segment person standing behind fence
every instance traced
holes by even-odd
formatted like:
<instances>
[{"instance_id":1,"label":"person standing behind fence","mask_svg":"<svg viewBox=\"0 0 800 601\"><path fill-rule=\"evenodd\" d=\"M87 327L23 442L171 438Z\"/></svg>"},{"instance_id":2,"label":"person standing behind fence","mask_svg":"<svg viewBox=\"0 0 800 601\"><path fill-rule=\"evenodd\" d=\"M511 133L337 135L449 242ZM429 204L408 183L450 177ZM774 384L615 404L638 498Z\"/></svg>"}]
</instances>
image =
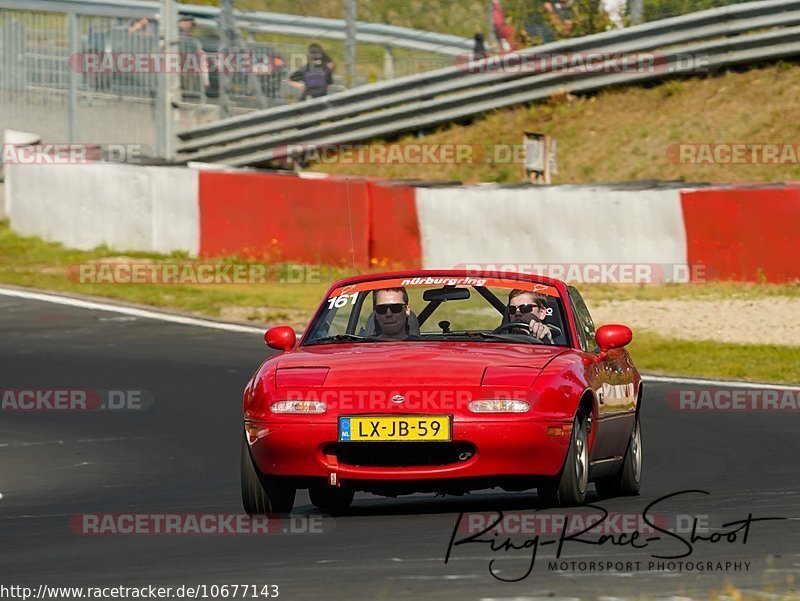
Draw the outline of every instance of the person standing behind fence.
<instances>
[{"instance_id":1,"label":"person standing behind fence","mask_svg":"<svg viewBox=\"0 0 800 601\"><path fill-rule=\"evenodd\" d=\"M309 46L306 65L292 73L289 78L289 84L303 90L301 100L319 97L326 95L329 87L333 82L333 70L335 66L334 62L324 51L320 45L315 43Z\"/></svg>"}]
</instances>

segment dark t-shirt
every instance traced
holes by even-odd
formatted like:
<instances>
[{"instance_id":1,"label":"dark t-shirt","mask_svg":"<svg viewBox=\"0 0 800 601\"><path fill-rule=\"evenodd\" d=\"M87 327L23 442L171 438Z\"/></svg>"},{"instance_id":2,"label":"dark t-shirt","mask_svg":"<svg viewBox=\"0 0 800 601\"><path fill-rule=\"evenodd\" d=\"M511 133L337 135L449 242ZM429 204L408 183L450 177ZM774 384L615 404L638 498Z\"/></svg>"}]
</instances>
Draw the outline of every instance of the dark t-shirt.
<instances>
[{"instance_id":1,"label":"dark t-shirt","mask_svg":"<svg viewBox=\"0 0 800 601\"><path fill-rule=\"evenodd\" d=\"M324 54L322 57L314 58L307 64L290 75L290 80L305 83L305 88L303 98L309 96L314 97L326 95L328 86L333 83L333 77L332 70L327 66L331 59Z\"/></svg>"}]
</instances>

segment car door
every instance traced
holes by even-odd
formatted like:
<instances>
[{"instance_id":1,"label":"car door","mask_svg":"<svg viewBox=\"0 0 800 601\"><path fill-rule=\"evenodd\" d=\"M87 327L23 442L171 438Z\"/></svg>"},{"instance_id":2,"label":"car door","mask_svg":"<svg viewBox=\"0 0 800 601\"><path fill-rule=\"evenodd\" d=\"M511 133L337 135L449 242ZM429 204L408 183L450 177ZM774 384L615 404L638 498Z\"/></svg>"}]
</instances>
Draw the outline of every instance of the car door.
<instances>
[{"instance_id":1,"label":"car door","mask_svg":"<svg viewBox=\"0 0 800 601\"><path fill-rule=\"evenodd\" d=\"M591 461L624 456L635 413L635 404L634 375L629 355L626 349L611 349L603 358L595 340L595 326L585 302L580 293L575 287L569 286L568 291L572 307L579 344L592 360L587 369L587 379L598 397L598 413L595 417L596 430L590 459Z\"/></svg>"}]
</instances>

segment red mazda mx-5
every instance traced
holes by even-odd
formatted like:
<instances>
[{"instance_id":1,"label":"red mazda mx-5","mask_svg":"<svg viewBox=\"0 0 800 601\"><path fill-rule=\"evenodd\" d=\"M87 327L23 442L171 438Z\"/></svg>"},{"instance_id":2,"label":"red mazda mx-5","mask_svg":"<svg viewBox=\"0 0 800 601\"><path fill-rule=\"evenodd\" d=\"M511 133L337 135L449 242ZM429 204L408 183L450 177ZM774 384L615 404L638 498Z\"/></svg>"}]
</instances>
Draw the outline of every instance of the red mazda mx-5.
<instances>
[{"instance_id":1,"label":"red mazda mx-5","mask_svg":"<svg viewBox=\"0 0 800 601\"><path fill-rule=\"evenodd\" d=\"M266 334L267 345L283 352L264 362L245 388L242 454L242 489L244 509L249 513L286 513L292 509L297 488L308 488L312 504L327 510L342 510L352 502L355 490L390 496L420 492L452 494L496 486L512 492L537 487L539 498L549 505L579 505L585 501L588 483L593 480L600 495L635 495L640 487L642 454L639 412L642 395L641 379L625 347L631 340L631 331L623 325L606 325L596 330L579 290L550 278L506 272L478 275L465 271L444 270L371 274L339 280L331 287L298 343L290 326L272 327Z\"/></svg>"}]
</instances>

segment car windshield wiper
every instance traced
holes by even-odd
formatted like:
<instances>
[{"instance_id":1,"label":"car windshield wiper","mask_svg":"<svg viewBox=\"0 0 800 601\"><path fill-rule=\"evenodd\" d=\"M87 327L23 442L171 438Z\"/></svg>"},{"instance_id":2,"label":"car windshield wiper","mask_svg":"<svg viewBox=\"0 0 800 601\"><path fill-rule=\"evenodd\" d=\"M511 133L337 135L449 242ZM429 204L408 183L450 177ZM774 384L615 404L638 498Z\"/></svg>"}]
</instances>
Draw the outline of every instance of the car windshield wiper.
<instances>
[{"instance_id":1,"label":"car windshield wiper","mask_svg":"<svg viewBox=\"0 0 800 601\"><path fill-rule=\"evenodd\" d=\"M307 342L306 345L325 344L340 342L377 342L381 340L374 337L363 336L352 334L338 334L336 335L323 337Z\"/></svg>"}]
</instances>

